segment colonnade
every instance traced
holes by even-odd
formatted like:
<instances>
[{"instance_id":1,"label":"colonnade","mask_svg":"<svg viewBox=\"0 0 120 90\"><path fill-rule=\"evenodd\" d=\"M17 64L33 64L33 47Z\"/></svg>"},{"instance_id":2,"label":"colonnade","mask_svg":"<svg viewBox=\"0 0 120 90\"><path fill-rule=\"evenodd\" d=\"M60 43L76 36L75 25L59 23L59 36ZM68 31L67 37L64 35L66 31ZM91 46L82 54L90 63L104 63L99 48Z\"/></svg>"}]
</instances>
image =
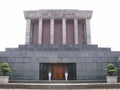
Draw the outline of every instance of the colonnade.
<instances>
[{"instance_id":1,"label":"colonnade","mask_svg":"<svg viewBox=\"0 0 120 90\"><path fill-rule=\"evenodd\" d=\"M91 42L90 27L90 20L89 19L85 19L85 23L84 28L85 31L83 32L85 33L84 36L85 34L84 39L86 44L90 44ZM27 19L26 22L26 44L30 44L31 30L30 32L31 28L31 19ZM43 19L41 18L39 19L38 30L38 45L42 45L42 29L43 31L42 27L43 23ZM78 35L78 19L75 18L74 21L74 44L79 44ZM50 20L50 44L53 45L54 45L54 20L52 17ZM65 45L66 43L66 20L64 17L62 20L62 44Z\"/></svg>"}]
</instances>

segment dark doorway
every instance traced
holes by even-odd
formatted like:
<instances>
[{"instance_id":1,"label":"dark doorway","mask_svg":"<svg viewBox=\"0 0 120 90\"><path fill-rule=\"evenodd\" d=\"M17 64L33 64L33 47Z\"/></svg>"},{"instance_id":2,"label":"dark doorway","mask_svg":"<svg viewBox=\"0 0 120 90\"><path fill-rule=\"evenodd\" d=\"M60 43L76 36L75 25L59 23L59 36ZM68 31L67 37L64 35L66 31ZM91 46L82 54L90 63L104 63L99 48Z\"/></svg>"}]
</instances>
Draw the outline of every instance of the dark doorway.
<instances>
[{"instance_id":1,"label":"dark doorway","mask_svg":"<svg viewBox=\"0 0 120 90\"><path fill-rule=\"evenodd\" d=\"M52 74L52 80L65 80L65 72L68 72L68 80L76 80L76 64L74 63L40 63L40 75L39 73L40 80L48 80L48 72L51 72Z\"/></svg>"},{"instance_id":2,"label":"dark doorway","mask_svg":"<svg viewBox=\"0 0 120 90\"><path fill-rule=\"evenodd\" d=\"M52 76L53 80L63 80L64 78L64 65L60 64L53 64L53 66L52 72L53 78Z\"/></svg>"}]
</instances>

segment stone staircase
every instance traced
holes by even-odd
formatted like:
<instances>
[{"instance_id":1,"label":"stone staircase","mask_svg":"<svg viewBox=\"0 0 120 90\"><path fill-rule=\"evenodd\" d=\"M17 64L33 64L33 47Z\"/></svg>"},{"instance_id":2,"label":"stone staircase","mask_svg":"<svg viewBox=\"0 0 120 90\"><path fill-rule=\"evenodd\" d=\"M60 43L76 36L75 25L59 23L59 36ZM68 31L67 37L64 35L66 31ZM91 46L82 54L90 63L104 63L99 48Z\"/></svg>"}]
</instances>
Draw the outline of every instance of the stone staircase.
<instances>
[{"instance_id":1,"label":"stone staircase","mask_svg":"<svg viewBox=\"0 0 120 90\"><path fill-rule=\"evenodd\" d=\"M35 89L40 90L110 90L108 89L113 90L120 90L120 83L114 84L107 84L106 82L102 81L102 83L95 81L88 83L82 83L79 81L74 81L76 80L72 81L61 81L63 80L59 81L58 80L54 81L24 81L20 80L22 81L11 81L7 84L0 84L0 90L8 90L6 89L13 90L37 90Z\"/></svg>"},{"instance_id":2,"label":"stone staircase","mask_svg":"<svg viewBox=\"0 0 120 90\"><path fill-rule=\"evenodd\" d=\"M80 45L19 45L18 48L6 48L6 51L59 51L57 50L62 51L82 51L80 50L84 51L88 50L86 51L90 50L105 51L111 51L111 49L109 48L99 48L98 45L89 45L84 44Z\"/></svg>"}]
</instances>

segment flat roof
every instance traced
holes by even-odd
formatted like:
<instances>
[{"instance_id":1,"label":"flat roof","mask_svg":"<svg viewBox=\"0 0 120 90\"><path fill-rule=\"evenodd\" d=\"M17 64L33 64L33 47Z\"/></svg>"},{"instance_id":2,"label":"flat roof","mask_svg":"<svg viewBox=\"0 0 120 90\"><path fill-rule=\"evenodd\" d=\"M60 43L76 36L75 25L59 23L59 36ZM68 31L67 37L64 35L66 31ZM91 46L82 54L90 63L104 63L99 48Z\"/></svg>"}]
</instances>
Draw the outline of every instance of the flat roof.
<instances>
[{"instance_id":1,"label":"flat roof","mask_svg":"<svg viewBox=\"0 0 120 90\"><path fill-rule=\"evenodd\" d=\"M38 18L46 19L53 18L57 19L56 18L58 19L67 18L65 19L70 18L68 19L72 18L85 19L91 19L92 15L92 10L84 10L70 9L41 9L39 10L26 10L24 11L24 15L26 19L40 19Z\"/></svg>"}]
</instances>

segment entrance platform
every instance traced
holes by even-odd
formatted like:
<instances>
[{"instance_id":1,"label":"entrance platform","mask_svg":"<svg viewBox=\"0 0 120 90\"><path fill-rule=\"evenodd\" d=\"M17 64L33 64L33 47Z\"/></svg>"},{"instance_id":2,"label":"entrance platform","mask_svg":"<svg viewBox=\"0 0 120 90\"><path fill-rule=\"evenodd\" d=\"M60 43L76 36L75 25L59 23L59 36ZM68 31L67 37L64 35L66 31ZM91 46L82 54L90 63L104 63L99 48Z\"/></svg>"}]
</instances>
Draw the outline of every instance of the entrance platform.
<instances>
[{"instance_id":1,"label":"entrance platform","mask_svg":"<svg viewBox=\"0 0 120 90\"><path fill-rule=\"evenodd\" d=\"M114 84L108 84L105 82L104 81L100 82L94 81L96 82L90 82L90 81L87 83L79 81L74 81L76 80L72 81L59 81L55 80L57 81L11 81L7 84L0 84L0 90L120 90L120 83Z\"/></svg>"}]
</instances>

